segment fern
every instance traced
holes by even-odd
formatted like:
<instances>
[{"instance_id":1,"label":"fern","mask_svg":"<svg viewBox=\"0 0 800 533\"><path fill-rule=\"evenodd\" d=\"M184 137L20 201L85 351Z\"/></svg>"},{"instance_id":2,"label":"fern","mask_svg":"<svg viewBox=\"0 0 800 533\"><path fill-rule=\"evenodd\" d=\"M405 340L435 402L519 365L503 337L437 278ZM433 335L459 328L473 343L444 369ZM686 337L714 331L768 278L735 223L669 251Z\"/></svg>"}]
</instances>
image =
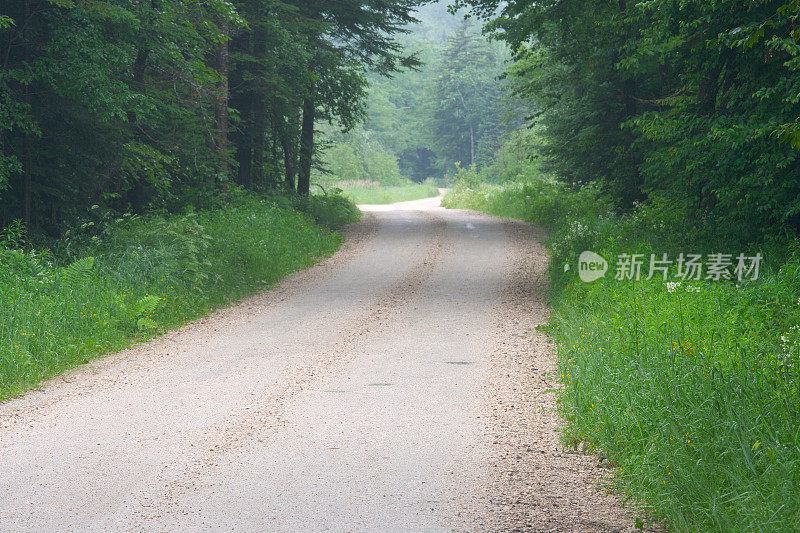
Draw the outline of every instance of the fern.
<instances>
[{"instance_id":1,"label":"fern","mask_svg":"<svg viewBox=\"0 0 800 533\"><path fill-rule=\"evenodd\" d=\"M156 321L149 317L160 305L161 298L154 296L146 296L136 301L128 307L128 311L129 317L131 321L135 322L136 328L140 331L156 328L158 325Z\"/></svg>"},{"instance_id":2,"label":"fern","mask_svg":"<svg viewBox=\"0 0 800 533\"><path fill-rule=\"evenodd\" d=\"M94 266L95 261L94 257L84 257L63 268L61 272L61 281L68 286L73 287L78 285L87 278Z\"/></svg>"},{"instance_id":3,"label":"fern","mask_svg":"<svg viewBox=\"0 0 800 533\"><path fill-rule=\"evenodd\" d=\"M142 331L148 329L156 328L158 325L150 316L159 306L161 302L161 298L154 296L145 296L126 305L125 298L121 295L115 294L115 311L109 314L116 315L117 319L112 316L108 317L116 323L122 323L128 325L134 325L138 330Z\"/></svg>"},{"instance_id":4,"label":"fern","mask_svg":"<svg viewBox=\"0 0 800 533\"><path fill-rule=\"evenodd\" d=\"M137 322L137 328L139 331L143 331L147 329L152 329L158 327L158 323L151 319L147 318L140 318Z\"/></svg>"},{"instance_id":5,"label":"fern","mask_svg":"<svg viewBox=\"0 0 800 533\"><path fill-rule=\"evenodd\" d=\"M129 306L128 310L127 310L131 319L136 319L152 313L152 312L156 310L161 301L160 297L154 296L147 296L138 300Z\"/></svg>"}]
</instances>

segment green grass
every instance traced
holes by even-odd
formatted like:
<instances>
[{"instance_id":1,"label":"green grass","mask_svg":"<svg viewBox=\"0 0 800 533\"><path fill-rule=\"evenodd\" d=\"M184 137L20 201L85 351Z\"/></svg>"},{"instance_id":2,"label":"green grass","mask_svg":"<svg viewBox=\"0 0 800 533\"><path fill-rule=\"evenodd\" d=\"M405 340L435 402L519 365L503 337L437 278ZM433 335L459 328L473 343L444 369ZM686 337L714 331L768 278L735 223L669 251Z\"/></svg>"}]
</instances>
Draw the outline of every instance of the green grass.
<instances>
[{"instance_id":1,"label":"green grass","mask_svg":"<svg viewBox=\"0 0 800 533\"><path fill-rule=\"evenodd\" d=\"M57 262L52 254L0 248L0 400L69 368L154 335L163 330L180 326L230 301L253 294L293 271L299 270L336 251L342 237L314 222L334 227L358 218L356 207L339 197L327 196L304 200L280 198L268 199L240 196L224 209L180 216L124 217L113 222L79 246L67 242L59 256L70 258ZM299 206L309 215L293 209Z\"/></svg>"},{"instance_id":2,"label":"green grass","mask_svg":"<svg viewBox=\"0 0 800 533\"><path fill-rule=\"evenodd\" d=\"M436 186L427 182L419 184L413 183L397 186L384 186L374 182L362 182L343 182L336 185L342 189L344 195L357 204L389 204L438 196L439 192Z\"/></svg>"},{"instance_id":3,"label":"green grass","mask_svg":"<svg viewBox=\"0 0 800 533\"><path fill-rule=\"evenodd\" d=\"M747 252L730 234L697 221L688 222L680 208L657 202L621 216L594 190L575 191L544 179L532 183L497 186L476 185L456 187L445 199L445 206L477 209L494 214L524 219L550 228L551 270L554 314L548 330L556 341L561 382L560 405L567 422L563 435L567 443L587 442L614 464L621 488L643 503L676 531L800 531L800 268L800 255L774 247L766 251L774 259L760 279L754 282L695 282L672 288L660 280L624 282L607 279L586 285L578 280L574 268L564 273L563 264L576 265L577 255L591 249L613 262L618 253L663 253L724 251Z\"/></svg>"}]
</instances>

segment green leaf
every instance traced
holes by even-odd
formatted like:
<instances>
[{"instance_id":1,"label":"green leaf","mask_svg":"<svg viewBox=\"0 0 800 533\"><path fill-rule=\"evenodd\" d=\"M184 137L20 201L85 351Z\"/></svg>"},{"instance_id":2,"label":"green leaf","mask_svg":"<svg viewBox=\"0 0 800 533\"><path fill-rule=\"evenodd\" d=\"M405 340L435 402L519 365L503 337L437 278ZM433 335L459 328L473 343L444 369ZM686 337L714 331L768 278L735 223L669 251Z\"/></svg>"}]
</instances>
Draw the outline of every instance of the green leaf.
<instances>
[{"instance_id":1,"label":"green leaf","mask_svg":"<svg viewBox=\"0 0 800 533\"><path fill-rule=\"evenodd\" d=\"M158 326L157 322L149 318L140 318L137 322L137 329L141 331L157 328Z\"/></svg>"},{"instance_id":2,"label":"green leaf","mask_svg":"<svg viewBox=\"0 0 800 533\"><path fill-rule=\"evenodd\" d=\"M85 257L74 262L62 270L61 275L62 282L71 287L76 287L88 278L89 274L93 268L95 261L94 257Z\"/></svg>"}]
</instances>

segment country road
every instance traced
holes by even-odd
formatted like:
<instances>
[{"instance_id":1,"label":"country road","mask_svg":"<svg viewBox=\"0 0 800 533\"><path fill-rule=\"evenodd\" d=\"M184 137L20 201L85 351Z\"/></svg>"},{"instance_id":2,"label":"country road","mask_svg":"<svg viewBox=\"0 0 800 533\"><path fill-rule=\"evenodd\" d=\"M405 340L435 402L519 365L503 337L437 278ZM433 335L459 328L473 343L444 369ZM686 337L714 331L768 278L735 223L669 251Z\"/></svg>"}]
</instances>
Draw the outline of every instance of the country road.
<instances>
[{"instance_id":1,"label":"country road","mask_svg":"<svg viewBox=\"0 0 800 533\"><path fill-rule=\"evenodd\" d=\"M633 525L633 514L608 494L612 475L594 457L563 449L558 439L555 400L555 368L550 342L535 327L546 322L546 255L540 231L522 223L464 211L445 211L438 198L385 206L365 206L365 220L347 229L347 242L336 255L283 281L271 290L155 340L80 368L0 406L0 531L328 531L621 531Z\"/></svg>"}]
</instances>

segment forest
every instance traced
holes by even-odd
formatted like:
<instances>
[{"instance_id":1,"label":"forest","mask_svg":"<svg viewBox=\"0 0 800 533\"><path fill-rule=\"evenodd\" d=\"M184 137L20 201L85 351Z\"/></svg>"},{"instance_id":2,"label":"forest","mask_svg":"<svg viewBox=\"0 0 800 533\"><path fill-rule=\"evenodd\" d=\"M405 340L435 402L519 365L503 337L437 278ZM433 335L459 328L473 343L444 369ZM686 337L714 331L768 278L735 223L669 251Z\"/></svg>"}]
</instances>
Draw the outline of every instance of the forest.
<instances>
[{"instance_id":1,"label":"forest","mask_svg":"<svg viewBox=\"0 0 800 533\"><path fill-rule=\"evenodd\" d=\"M224 200L230 186L257 191L284 189L308 196L316 154L314 147L318 124L325 120L347 130L363 119L368 72L384 75L419 64L414 54L405 55L393 35L413 20L414 1L336 2L228 1L184 2L167 0L137 1L8 0L0 7L2 30L2 163L0 170L1 226L20 219L26 232L55 236L84 217L87 206L115 212L157 210L177 212L189 205L201 209Z\"/></svg>"},{"instance_id":2,"label":"forest","mask_svg":"<svg viewBox=\"0 0 800 533\"><path fill-rule=\"evenodd\" d=\"M410 33L398 36L398 41L407 50L416 52L423 63L416 68L388 77L370 74L366 121L344 134L328 127L325 151L314 178L316 182L342 188L352 198L368 200L386 196L398 200L434 194L436 185L443 185L462 167L481 164L489 159L499 147L503 133L523 122L520 118L510 118L514 98L506 98L505 84L500 77L510 56L506 45L486 39L478 22L463 19L464 13L450 14L446 3L433 3L421 7L415 15L419 22L409 27Z\"/></svg>"},{"instance_id":3,"label":"forest","mask_svg":"<svg viewBox=\"0 0 800 533\"><path fill-rule=\"evenodd\" d=\"M800 526L800 15L800 0L602 0L367 0L1 0L0 13L0 401L93 358L191 321L334 253L343 241L337 230L362 216L356 206L433 197L447 187L442 206L525 220L547 230L550 320L542 327L556 346L559 409L565 446L594 453L615 472L618 490L664 527L676 531L797 531ZM619 272L585 282L580 266L589 251Z\"/></svg>"}]
</instances>

